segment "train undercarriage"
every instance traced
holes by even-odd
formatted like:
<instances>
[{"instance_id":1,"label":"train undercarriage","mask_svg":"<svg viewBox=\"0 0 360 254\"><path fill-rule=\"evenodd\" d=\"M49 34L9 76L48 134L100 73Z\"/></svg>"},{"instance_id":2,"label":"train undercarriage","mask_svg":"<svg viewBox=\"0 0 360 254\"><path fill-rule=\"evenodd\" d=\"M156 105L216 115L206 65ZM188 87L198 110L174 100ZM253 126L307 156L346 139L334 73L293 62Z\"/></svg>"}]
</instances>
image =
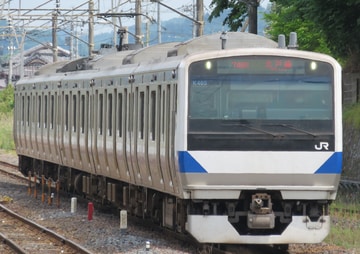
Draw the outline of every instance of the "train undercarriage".
<instances>
[{"instance_id":1,"label":"train undercarriage","mask_svg":"<svg viewBox=\"0 0 360 254\"><path fill-rule=\"evenodd\" d=\"M184 233L189 230L188 226L194 218L215 217L226 216L228 221L240 236L272 236L281 235L293 221L293 218L302 216L302 222L311 225L320 225L329 214L329 200L283 200L280 191L266 191L254 190L242 191L238 200L185 200L151 189L122 182L101 176L92 175L75 169L19 155L19 166L22 173L27 176L30 170L32 175L45 176L45 178L60 182L60 189L68 193L80 195L103 206L109 206L124 209L131 215L151 220L157 224L177 232Z\"/></svg>"}]
</instances>

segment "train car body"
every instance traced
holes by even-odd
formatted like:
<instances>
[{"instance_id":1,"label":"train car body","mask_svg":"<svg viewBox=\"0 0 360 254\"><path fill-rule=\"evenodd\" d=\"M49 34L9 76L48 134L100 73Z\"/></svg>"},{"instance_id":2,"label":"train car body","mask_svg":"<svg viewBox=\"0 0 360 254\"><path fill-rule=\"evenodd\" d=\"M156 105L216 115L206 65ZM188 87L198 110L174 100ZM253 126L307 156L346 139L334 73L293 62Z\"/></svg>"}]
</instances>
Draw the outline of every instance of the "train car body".
<instances>
[{"instance_id":1,"label":"train car body","mask_svg":"<svg viewBox=\"0 0 360 254\"><path fill-rule=\"evenodd\" d=\"M227 40L220 41L221 34L204 36L182 43L162 44L135 51L124 51L109 55L77 60L46 67L33 78L19 81L15 90L14 138L22 172L26 174L30 171L62 180L62 187L117 204L121 204L134 214L152 219L171 229L191 233L199 242L226 244L280 244L321 242L327 235L330 228L329 204L335 199L341 172L342 157L341 68L332 57L316 53L277 48L277 43L256 35L241 33L227 33Z\"/></svg>"}]
</instances>

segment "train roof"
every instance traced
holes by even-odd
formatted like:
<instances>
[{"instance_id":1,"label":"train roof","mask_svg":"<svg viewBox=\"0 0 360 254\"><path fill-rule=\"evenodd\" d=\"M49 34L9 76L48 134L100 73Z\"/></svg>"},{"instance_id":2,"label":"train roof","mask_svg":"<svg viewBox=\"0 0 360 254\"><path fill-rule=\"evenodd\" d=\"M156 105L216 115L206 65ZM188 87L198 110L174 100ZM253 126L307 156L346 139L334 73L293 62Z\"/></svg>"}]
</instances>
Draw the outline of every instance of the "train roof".
<instances>
[{"instance_id":1,"label":"train roof","mask_svg":"<svg viewBox=\"0 0 360 254\"><path fill-rule=\"evenodd\" d=\"M249 33L239 32L228 32L226 33L217 33L194 38L194 39L181 43L177 44L175 47L174 52L168 52L177 55L187 55L205 51L222 50L222 45L221 38L225 39L226 41L225 49L248 48L274 48L279 47L277 43L265 37Z\"/></svg>"},{"instance_id":2,"label":"train roof","mask_svg":"<svg viewBox=\"0 0 360 254\"><path fill-rule=\"evenodd\" d=\"M102 55L97 55L91 58L83 58L71 61L58 63L48 66L46 66L38 71L37 75L44 75L56 72L64 73L69 72L89 70L98 70L115 69L121 66L134 64L138 65L155 63L164 61L169 58L176 57L184 58L189 55L209 51L221 50L223 46L225 49L248 48L277 48L279 44L265 37L249 33L237 32L228 32L226 33L217 33L194 38L184 42L175 42L159 44L136 50L132 50L116 52L112 54ZM226 40L225 44L222 44L222 39Z\"/></svg>"}]
</instances>

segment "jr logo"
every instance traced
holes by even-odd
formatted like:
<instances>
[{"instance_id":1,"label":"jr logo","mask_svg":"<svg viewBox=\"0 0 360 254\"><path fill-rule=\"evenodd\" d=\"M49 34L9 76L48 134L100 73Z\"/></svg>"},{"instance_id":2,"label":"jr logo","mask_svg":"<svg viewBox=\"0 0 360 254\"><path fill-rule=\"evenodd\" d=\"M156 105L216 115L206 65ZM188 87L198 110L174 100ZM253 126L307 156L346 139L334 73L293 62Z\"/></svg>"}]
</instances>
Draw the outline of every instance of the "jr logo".
<instances>
[{"instance_id":1,"label":"jr logo","mask_svg":"<svg viewBox=\"0 0 360 254\"><path fill-rule=\"evenodd\" d=\"M321 150L326 149L324 150L329 150L329 143L327 142L320 142L319 144L314 146L316 150Z\"/></svg>"}]
</instances>

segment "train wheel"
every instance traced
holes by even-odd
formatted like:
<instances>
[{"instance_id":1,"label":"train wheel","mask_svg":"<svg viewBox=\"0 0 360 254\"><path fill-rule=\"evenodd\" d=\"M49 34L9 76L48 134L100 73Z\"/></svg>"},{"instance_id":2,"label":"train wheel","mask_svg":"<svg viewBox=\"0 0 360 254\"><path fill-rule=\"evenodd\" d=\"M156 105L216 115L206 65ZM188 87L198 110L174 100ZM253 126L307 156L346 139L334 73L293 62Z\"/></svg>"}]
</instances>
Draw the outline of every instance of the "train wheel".
<instances>
[{"instance_id":1,"label":"train wheel","mask_svg":"<svg viewBox=\"0 0 360 254\"><path fill-rule=\"evenodd\" d=\"M74 188L77 194L81 194L83 193L82 182L82 178L83 174L79 173L81 174L77 174L75 177L74 182Z\"/></svg>"},{"instance_id":2,"label":"train wheel","mask_svg":"<svg viewBox=\"0 0 360 254\"><path fill-rule=\"evenodd\" d=\"M274 245L274 249L275 248L280 251L287 251L289 248L289 244L277 244L279 245Z\"/></svg>"}]
</instances>

